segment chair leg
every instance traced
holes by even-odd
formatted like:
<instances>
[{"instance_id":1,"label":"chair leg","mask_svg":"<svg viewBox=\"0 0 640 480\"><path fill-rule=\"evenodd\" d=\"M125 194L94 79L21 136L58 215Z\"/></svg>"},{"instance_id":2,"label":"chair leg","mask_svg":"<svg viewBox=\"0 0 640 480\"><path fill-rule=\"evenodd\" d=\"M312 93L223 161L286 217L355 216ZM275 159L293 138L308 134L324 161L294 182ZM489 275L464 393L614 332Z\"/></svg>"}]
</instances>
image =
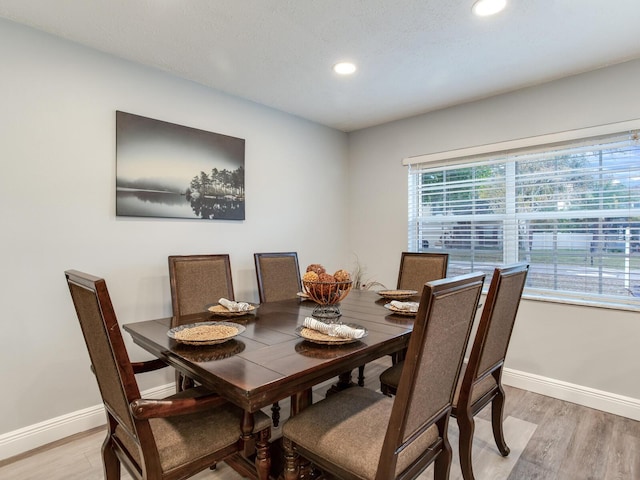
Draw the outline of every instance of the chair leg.
<instances>
[{"instance_id":1,"label":"chair leg","mask_svg":"<svg viewBox=\"0 0 640 480\"><path fill-rule=\"evenodd\" d=\"M396 389L387 384L381 383L380 387L381 393L389 397L393 397L396 393Z\"/></svg>"},{"instance_id":2,"label":"chair leg","mask_svg":"<svg viewBox=\"0 0 640 480\"><path fill-rule=\"evenodd\" d=\"M274 428L277 428L279 424L281 407L280 407L278 402L274 402L276 403L273 403L271 408L272 414L272 421Z\"/></svg>"},{"instance_id":3,"label":"chair leg","mask_svg":"<svg viewBox=\"0 0 640 480\"><path fill-rule=\"evenodd\" d=\"M406 348L402 350L391 354L390 355L392 360L392 364L394 365L404 360L406 353L407 349Z\"/></svg>"},{"instance_id":4,"label":"chair leg","mask_svg":"<svg viewBox=\"0 0 640 480\"><path fill-rule=\"evenodd\" d=\"M358 378L358 382L357 382L360 387L364 387L364 382L365 378L364 373L365 365L362 365L358 367L358 373L359 371Z\"/></svg>"},{"instance_id":5,"label":"chair leg","mask_svg":"<svg viewBox=\"0 0 640 480\"><path fill-rule=\"evenodd\" d=\"M442 436L443 440L442 451L437 455L434 465L434 480L449 480L450 476L450 470L452 462L452 449L446 433ZM446 429L448 424L448 420L443 423Z\"/></svg>"},{"instance_id":6,"label":"chair leg","mask_svg":"<svg viewBox=\"0 0 640 480\"><path fill-rule=\"evenodd\" d=\"M475 480L472 463L472 449L475 424L473 417L469 411L459 409L457 413L457 421L459 428L459 454L463 480Z\"/></svg>"},{"instance_id":7,"label":"chair leg","mask_svg":"<svg viewBox=\"0 0 640 480\"><path fill-rule=\"evenodd\" d=\"M105 480L120 480L121 476L121 464L112 447L110 438L107 438L104 442L102 446L103 468L104 468Z\"/></svg>"},{"instance_id":8,"label":"chair leg","mask_svg":"<svg viewBox=\"0 0 640 480\"><path fill-rule=\"evenodd\" d=\"M176 381L176 392L178 393L182 391L186 390L195 386L194 380L176 371L175 375Z\"/></svg>"},{"instance_id":9,"label":"chair leg","mask_svg":"<svg viewBox=\"0 0 640 480\"><path fill-rule=\"evenodd\" d=\"M283 476L284 480L297 480L298 478L297 455L293 449L292 443L289 439L285 438L283 440L283 445L285 461Z\"/></svg>"},{"instance_id":10,"label":"chair leg","mask_svg":"<svg viewBox=\"0 0 640 480\"><path fill-rule=\"evenodd\" d=\"M492 402L492 426L494 438L497 446L502 456L508 456L510 452L510 448L507 445L504 437L503 424L503 414L505 399L504 391L500 385L498 391Z\"/></svg>"}]
</instances>

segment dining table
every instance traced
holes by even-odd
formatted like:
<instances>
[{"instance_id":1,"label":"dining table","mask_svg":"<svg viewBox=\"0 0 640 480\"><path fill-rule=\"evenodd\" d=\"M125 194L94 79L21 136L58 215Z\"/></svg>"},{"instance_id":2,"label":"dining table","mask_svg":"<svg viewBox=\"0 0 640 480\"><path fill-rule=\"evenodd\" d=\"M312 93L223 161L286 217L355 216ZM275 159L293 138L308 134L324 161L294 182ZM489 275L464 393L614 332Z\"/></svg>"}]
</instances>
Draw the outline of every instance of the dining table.
<instances>
[{"instance_id":1,"label":"dining table","mask_svg":"<svg viewBox=\"0 0 640 480\"><path fill-rule=\"evenodd\" d=\"M337 342L319 342L303 337L301 330L305 319L312 317L316 304L307 298L298 298L255 305L252 313L228 313L221 317L203 308L203 312L182 317L179 322L172 322L172 317L148 320L122 325L136 344L190 378L214 391L246 412L242 427L243 435L249 440L253 426L251 420L253 413L286 398L291 398L291 417L312 402L312 388L333 378L337 379L332 389L337 390L352 387L351 371L378 358L402 351L407 347L413 325L413 317L394 313L384 306L390 302L373 291L353 289L339 304L340 316L333 319L318 319L322 321L339 322L365 331L365 337ZM241 333L225 342L211 345L193 345L181 343L170 337L172 324L195 324L204 321L218 321L231 322L243 327ZM268 478L273 472L262 472L249 460L253 452L246 449L243 453L224 461L242 474L254 478ZM271 468L270 458L266 463Z\"/></svg>"}]
</instances>

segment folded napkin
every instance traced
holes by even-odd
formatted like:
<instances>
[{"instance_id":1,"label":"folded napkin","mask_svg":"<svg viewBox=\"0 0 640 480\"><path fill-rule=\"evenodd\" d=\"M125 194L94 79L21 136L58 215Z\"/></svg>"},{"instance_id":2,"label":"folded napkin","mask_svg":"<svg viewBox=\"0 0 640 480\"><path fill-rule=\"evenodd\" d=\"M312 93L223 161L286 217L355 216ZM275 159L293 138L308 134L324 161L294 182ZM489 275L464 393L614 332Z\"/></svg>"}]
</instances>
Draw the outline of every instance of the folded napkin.
<instances>
[{"instance_id":1,"label":"folded napkin","mask_svg":"<svg viewBox=\"0 0 640 480\"><path fill-rule=\"evenodd\" d=\"M251 308L251 304L244 302L237 302L229 300L225 298L220 298L218 303L225 307L230 311L234 312L249 311Z\"/></svg>"},{"instance_id":2,"label":"folded napkin","mask_svg":"<svg viewBox=\"0 0 640 480\"><path fill-rule=\"evenodd\" d=\"M390 305L399 310L411 312L416 312L418 311L419 303L417 302L407 302L395 301L395 300L390 302Z\"/></svg>"},{"instance_id":3,"label":"folded napkin","mask_svg":"<svg viewBox=\"0 0 640 480\"><path fill-rule=\"evenodd\" d=\"M318 331L327 335L343 338L351 338L355 339L362 338L366 333L364 329L360 329L341 324L328 324L319 321L311 317L306 317L303 323L304 327Z\"/></svg>"}]
</instances>

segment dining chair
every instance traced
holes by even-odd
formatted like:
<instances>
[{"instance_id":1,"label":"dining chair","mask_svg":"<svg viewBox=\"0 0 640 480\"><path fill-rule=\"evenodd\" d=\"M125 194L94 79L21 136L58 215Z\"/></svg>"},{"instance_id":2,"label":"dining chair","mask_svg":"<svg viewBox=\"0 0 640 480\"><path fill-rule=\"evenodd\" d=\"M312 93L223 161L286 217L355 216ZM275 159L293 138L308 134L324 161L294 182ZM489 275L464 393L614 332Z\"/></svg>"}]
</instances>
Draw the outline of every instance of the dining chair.
<instances>
[{"instance_id":1,"label":"dining chair","mask_svg":"<svg viewBox=\"0 0 640 480\"><path fill-rule=\"evenodd\" d=\"M299 266L297 252L281 252L277 253L254 253L254 259L260 303L296 298L297 293L302 291L301 279Z\"/></svg>"},{"instance_id":2,"label":"dining chair","mask_svg":"<svg viewBox=\"0 0 640 480\"><path fill-rule=\"evenodd\" d=\"M230 263L230 258L228 254L206 254L202 255L193 255L169 256L168 260L172 307L173 316L171 322L171 328L195 321L192 319L184 321L183 316L195 313L204 312L207 304L216 304L221 297L234 301L234 294ZM193 380L176 371L176 390L180 391L193 386Z\"/></svg>"},{"instance_id":3,"label":"dining chair","mask_svg":"<svg viewBox=\"0 0 640 480\"><path fill-rule=\"evenodd\" d=\"M179 317L194 313L204 312L207 304L216 304L220 298L226 298L234 301L234 294L230 263L230 258L228 254L206 254L204 255L194 255L172 256L168 257L173 315L176 322L175 326L179 326L181 321Z\"/></svg>"},{"instance_id":4,"label":"dining chair","mask_svg":"<svg viewBox=\"0 0 640 480\"><path fill-rule=\"evenodd\" d=\"M255 443L257 452L255 465L261 479L267 479L270 466L269 441L270 433L270 419L260 411L250 414L201 387L189 389L161 400L142 399L135 375L167 366L159 360L132 363L129 358L105 281L100 278L73 270L67 270L65 275L81 328L107 416L107 435L102 445L102 457L105 479L110 480L120 479L122 464L135 480L175 480L188 478L237 453L246 453Z\"/></svg>"},{"instance_id":5,"label":"dining chair","mask_svg":"<svg viewBox=\"0 0 640 480\"><path fill-rule=\"evenodd\" d=\"M462 473L465 480L473 480L472 455L473 434L475 426L474 417L491 402L492 408L492 430L497 447L503 456L507 456L510 451L504 439L503 424L503 416L505 393L501 382L503 366L529 268L528 264L514 264L495 269L468 359L464 366L454 399L452 416L456 417L460 432L459 437L459 450ZM394 394L398 387L403 365L399 362L382 373L380 377L382 392L388 394Z\"/></svg>"},{"instance_id":6,"label":"dining chair","mask_svg":"<svg viewBox=\"0 0 640 480\"><path fill-rule=\"evenodd\" d=\"M371 480L414 479L434 461L434 480L445 480L449 478L452 455L447 433L453 398L484 280L484 273L472 273L427 283L424 287L410 340L397 394L394 399L366 388L349 388L329 396L308 407L286 421L283 426L283 442L285 453L285 480L293 480L298 476L299 455L321 470L342 479L366 479Z\"/></svg>"},{"instance_id":7,"label":"dining chair","mask_svg":"<svg viewBox=\"0 0 640 480\"><path fill-rule=\"evenodd\" d=\"M449 255L446 253L426 253L402 252L399 270L397 286L398 290L415 290L420 294L424 284L431 281L445 278L447 273Z\"/></svg>"},{"instance_id":8,"label":"dining chair","mask_svg":"<svg viewBox=\"0 0 640 480\"><path fill-rule=\"evenodd\" d=\"M446 253L426 253L402 252L400 261L397 285L397 290L415 290L420 296L424 283L440 279L445 278L447 273L449 255ZM396 364L404 358L405 350L390 354L393 364ZM364 374L364 365L359 368L358 384L363 386L365 377Z\"/></svg>"},{"instance_id":9,"label":"dining chair","mask_svg":"<svg viewBox=\"0 0 640 480\"><path fill-rule=\"evenodd\" d=\"M254 253L254 258L259 297L261 303L297 298L297 293L302 291L301 279L299 266L297 252L279 252L277 253ZM278 401L272 405L272 419L274 427L278 427L280 416L280 407Z\"/></svg>"}]
</instances>

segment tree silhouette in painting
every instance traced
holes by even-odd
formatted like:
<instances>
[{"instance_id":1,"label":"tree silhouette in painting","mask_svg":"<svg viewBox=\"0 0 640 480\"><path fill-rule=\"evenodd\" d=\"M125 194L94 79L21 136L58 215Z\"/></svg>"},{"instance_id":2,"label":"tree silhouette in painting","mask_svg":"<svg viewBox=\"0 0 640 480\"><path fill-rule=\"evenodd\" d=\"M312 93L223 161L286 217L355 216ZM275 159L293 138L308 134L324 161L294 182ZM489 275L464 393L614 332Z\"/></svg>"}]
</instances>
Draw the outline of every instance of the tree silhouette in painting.
<instances>
[{"instance_id":1,"label":"tree silhouette in painting","mask_svg":"<svg viewBox=\"0 0 640 480\"><path fill-rule=\"evenodd\" d=\"M244 169L242 165L232 172L226 169L220 170L213 168L210 174L202 171L197 175L193 177L186 191L186 197L189 201L194 212L199 218L208 219L244 219Z\"/></svg>"}]
</instances>

